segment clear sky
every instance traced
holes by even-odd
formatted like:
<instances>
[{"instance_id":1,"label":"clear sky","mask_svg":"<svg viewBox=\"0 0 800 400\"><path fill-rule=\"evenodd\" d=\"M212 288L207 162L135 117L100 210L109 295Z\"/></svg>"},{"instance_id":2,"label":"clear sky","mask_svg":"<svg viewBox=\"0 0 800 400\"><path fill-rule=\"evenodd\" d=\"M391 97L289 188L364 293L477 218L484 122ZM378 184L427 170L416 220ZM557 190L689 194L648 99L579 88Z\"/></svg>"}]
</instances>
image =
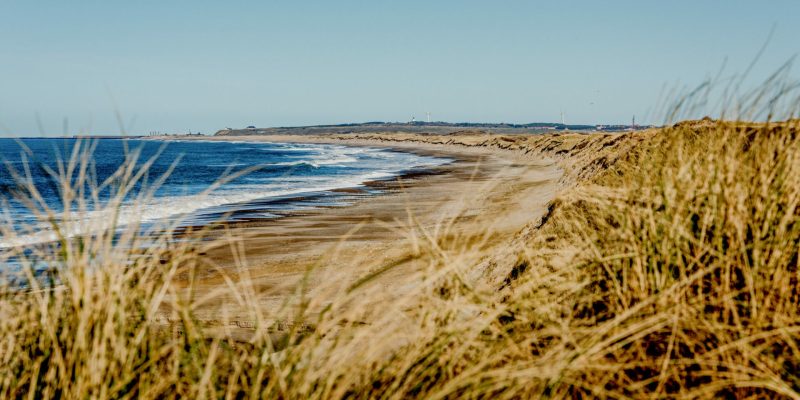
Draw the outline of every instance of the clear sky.
<instances>
[{"instance_id":1,"label":"clear sky","mask_svg":"<svg viewBox=\"0 0 800 400\"><path fill-rule=\"evenodd\" d=\"M665 85L695 85L718 71L727 58L726 71L742 72L760 49L774 25L776 30L753 75L766 75L800 51L800 1L401 1L66 1L0 0L0 135L40 134L40 122L45 135L61 134L66 120L71 132L118 133L117 109L132 133L201 131L207 134L224 127L278 126L373 121L406 121L431 111L433 120L496 122L557 122L562 109L569 123L628 123L634 114L657 124L652 110Z\"/></svg>"}]
</instances>

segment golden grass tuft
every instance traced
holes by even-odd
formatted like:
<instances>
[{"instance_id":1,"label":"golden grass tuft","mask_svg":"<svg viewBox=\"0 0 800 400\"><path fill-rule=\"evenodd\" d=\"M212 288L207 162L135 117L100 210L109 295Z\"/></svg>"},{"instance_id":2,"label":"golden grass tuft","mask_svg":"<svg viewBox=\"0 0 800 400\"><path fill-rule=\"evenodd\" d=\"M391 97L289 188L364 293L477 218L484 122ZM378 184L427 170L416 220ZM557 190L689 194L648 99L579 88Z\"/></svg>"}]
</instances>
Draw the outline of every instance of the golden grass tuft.
<instances>
[{"instance_id":1,"label":"golden grass tuft","mask_svg":"<svg viewBox=\"0 0 800 400\"><path fill-rule=\"evenodd\" d=\"M562 274L572 271L564 279L580 287L562 294L566 298L550 329L568 329L568 336L547 334L530 341L536 352L553 351L561 346L571 349L572 356L558 355L571 360L559 387L564 395L587 394L620 397L713 397L725 395L737 397L797 397L800 327L798 252L800 248L800 141L795 124L750 125L718 123L700 128L691 123L663 129L604 172L562 197L538 239L551 254L548 258L534 252L529 261L534 268L547 268ZM543 323L541 316L521 317L534 303L515 309L515 323L525 326ZM529 282L522 282L515 291L524 293ZM521 302L512 296L509 305ZM537 298L519 294L535 303ZM541 330L528 330L527 336Z\"/></svg>"},{"instance_id":2,"label":"golden grass tuft","mask_svg":"<svg viewBox=\"0 0 800 400\"><path fill-rule=\"evenodd\" d=\"M300 289L292 307L267 311L258 306L260 291L245 279L231 280L222 290L233 291L255 321L249 341L209 333L212 327L196 322L194 311L214 298L200 298L174 281L177 274L191 277L203 264L201 255L189 245L169 241L170 226L143 238L133 226L118 239L108 224L77 240L64 237L31 253L5 253L22 259L25 286L7 281L0 291L0 397L5 398L460 398L603 397L620 398L681 397L800 398L800 271L797 266L800 249L800 139L796 123L718 123L680 124L652 132L605 136L593 135L522 138L513 142L516 151L534 151L560 158L577 183L567 184L541 227L526 234L513 268L501 285L470 276L469 271L488 257L476 245L482 234L459 236L458 243L421 231L416 256L425 264L401 296L389 296L377 285L330 282L342 294L312 317L306 311L320 306ZM74 154L63 174L53 173L72 202L88 181L66 179L91 165L86 155ZM121 196L107 205L110 214L142 174L127 162L111 185ZM34 197L31 205L63 232L79 220L55 220ZM278 319L304 323L277 325ZM44 270L35 270L33 262L49 266Z\"/></svg>"}]
</instances>

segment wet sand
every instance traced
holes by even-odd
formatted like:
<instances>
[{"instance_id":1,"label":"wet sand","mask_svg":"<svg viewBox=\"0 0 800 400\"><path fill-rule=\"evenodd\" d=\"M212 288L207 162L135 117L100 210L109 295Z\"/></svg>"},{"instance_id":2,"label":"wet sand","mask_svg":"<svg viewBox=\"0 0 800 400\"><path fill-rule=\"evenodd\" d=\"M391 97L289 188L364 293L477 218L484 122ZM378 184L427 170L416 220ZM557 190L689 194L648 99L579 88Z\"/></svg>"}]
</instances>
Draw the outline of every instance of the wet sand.
<instances>
[{"instance_id":1,"label":"wet sand","mask_svg":"<svg viewBox=\"0 0 800 400\"><path fill-rule=\"evenodd\" d=\"M257 298L257 307L272 315L294 303L301 294L313 299L320 305L357 280L377 271L381 272L371 284L379 285L388 292L401 291L406 278L430 261L417 256L420 242L432 237L483 254L501 253L495 246L508 246L511 237L544 215L547 203L554 197L561 171L552 160L511 150L446 144L404 143L385 143L372 140L344 140L322 137L227 136L211 138L217 140L331 143L343 145L381 147L455 159L453 163L437 167L420 174L408 174L393 180L369 183L380 190L378 195L362 196L357 189L344 189L353 195L351 206L315 208L276 220L250 221L233 225L214 234L227 238L226 245L205 250L205 264L199 267L195 295L211 299L197 308L197 317L203 321L219 322L225 326L246 329L253 324L252 304L244 304ZM233 286L245 281L253 296L245 301Z\"/></svg>"}]
</instances>

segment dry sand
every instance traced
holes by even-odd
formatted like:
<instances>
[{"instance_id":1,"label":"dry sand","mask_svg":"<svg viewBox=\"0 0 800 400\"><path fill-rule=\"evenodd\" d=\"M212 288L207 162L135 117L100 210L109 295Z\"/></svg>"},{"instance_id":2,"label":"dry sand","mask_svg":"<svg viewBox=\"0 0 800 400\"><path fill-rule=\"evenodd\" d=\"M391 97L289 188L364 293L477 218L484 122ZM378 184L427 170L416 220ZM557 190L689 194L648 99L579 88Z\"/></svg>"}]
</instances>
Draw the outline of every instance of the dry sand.
<instances>
[{"instance_id":1,"label":"dry sand","mask_svg":"<svg viewBox=\"0 0 800 400\"><path fill-rule=\"evenodd\" d=\"M319 306L324 306L326 296L333 296L360 278L376 271L383 271L371 284L380 285L389 293L403 290L406 278L429 262L416 256L420 243L431 237L444 246L450 243L481 254L502 254L498 246L508 247L514 236L544 215L548 203L555 195L562 172L552 159L519 151L468 145L409 142L387 142L373 139L345 139L328 136L258 136L236 137L226 136L210 138L215 140L327 143L388 148L456 159L454 163L434 168L431 174L412 176L378 184L383 190L380 195L360 197L350 206L315 209L300 215L233 226L228 232L230 245L206 250L208 263L201 268L196 294L213 299L198 309L198 319L248 328L252 323L253 315L243 313L243 301L229 285L246 280L250 284L261 307L272 315L301 293L316 299Z\"/></svg>"}]
</instances>

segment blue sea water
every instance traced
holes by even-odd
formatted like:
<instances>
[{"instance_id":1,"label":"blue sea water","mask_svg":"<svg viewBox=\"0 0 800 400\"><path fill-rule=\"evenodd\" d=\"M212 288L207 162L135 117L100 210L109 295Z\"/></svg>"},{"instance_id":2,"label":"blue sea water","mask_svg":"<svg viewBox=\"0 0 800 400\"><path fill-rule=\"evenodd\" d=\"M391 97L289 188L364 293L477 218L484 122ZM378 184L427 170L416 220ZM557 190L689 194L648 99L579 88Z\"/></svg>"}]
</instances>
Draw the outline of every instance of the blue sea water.
<instances>
[{"instance_id":1,"label":"blue sea water","mask_svg":"<svg viewBox=\"0 0 800 400\"><path fill-rule=\"evenodd\" d=\"M449 163L448 159L423 156L384 149L331 145L214 141L167 141L102 139L94 142L91 171L96 182L102 182L117 170L125 158L126 151L141 150L140 163L158 155L148 171L149 183L163 175L178 161L174 169L146 205L134 208L131 203L136 190L121 208L119 222L123 224L136 220L147 222L171 220L187 226L202 224L218 220L226 215L230 218L270 218L306 207L336 203L340 195L331 191L335 189L357 187L368 181L387 179L412 169L429 167ZM78 142L73 139L0 139L0 207L6 224L10 223L16 227L36 226L36 218L23 203L15 199L15 192L19 192L19 178L15 179L9 171L30 171L28 181L35 186L47 205L54 210L63 210L59 189L45 169L58 170L58 160L67 160ZM223 175L257 166L255 170L221 185L206 195L200 195ZM37 235L19 236L11 243L0 234L0 248L25 244L38 240ZM309 202L308 198L316 198L317 202ZM109 194L101 191L101 197Z\"/></svg>"}]
</instances>

